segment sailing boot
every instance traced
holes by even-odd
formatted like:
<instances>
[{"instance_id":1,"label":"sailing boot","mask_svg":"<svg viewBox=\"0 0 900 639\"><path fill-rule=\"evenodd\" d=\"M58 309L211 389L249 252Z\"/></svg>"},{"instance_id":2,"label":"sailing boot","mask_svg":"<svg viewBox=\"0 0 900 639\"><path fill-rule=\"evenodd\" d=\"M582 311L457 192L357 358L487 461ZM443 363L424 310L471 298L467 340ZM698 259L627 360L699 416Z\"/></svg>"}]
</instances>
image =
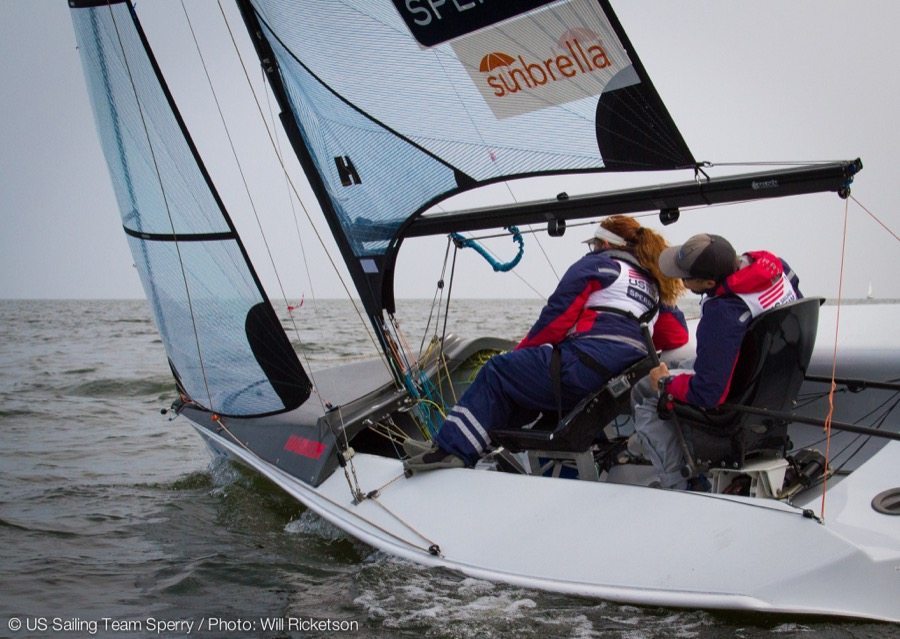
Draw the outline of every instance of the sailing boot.
<instances>
[{"instance_id":1,"label":"sailing boot","mask_svg":"<svg viewBox=\"0 0 900 639\"><path fill-rule=\"evenodd\" d=\"M466 468L464 460L453 454L436 447L413 457L404 462L404 471L407 476L417 473L427 472L432 470L454 468Z\"/></svg>"}]
</instances>

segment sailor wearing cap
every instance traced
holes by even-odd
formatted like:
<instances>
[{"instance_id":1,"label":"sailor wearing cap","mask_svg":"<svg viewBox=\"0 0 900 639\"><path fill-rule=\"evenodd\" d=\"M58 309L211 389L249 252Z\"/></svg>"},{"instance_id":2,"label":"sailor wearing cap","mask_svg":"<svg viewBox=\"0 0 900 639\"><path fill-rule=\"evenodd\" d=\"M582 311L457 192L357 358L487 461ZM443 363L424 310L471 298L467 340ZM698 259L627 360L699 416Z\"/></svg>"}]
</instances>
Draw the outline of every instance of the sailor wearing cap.
<instances>
[{"instance_id":1,"label":"sailor wearing cap","mask_svg":"<svg viewBox=\"0 0 900 639\"><path fill-rule=\"evenodd\" d=\"M657 411L657 394L669 394L676 400L704 408L711 408L725 401L736 366L741 344L751 319L767 309L802 298L798 278L785 261L766 251L756 251L737 256L733 247L725 238L710 233L691 236L684 244L665 249L659 256L659 269L668 276L681 278L688 290L701 295L701 316L696 333L696 357L691 368L670 371L665 363L658 365L633 391L636 433L630 444L631 450L641 453L653 463L662 488L685 488L687 483L680 473L685 461L671 424L659 417Z\"/></svg>"}]
</instances>

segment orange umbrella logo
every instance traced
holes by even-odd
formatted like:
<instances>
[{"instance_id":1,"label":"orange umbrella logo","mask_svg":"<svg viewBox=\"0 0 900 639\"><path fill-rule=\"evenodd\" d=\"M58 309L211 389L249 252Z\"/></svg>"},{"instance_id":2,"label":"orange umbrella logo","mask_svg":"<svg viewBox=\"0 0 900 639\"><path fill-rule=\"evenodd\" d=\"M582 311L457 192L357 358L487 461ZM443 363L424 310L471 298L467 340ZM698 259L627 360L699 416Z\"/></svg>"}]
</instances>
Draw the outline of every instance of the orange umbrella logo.
<instances>
[{"instance_id":1,"label":"orange umbrella logo","mask_svg":"<svg viewBox=\"0 0 900 639\"><path fill-rule=\"evenodd\" d=\"M484 56L481 61L479 67L479 71L484 72L489 72L503 66L508 66L514 62L516 59L506 53L495 51Z\"/></svg>"}]
</instances>

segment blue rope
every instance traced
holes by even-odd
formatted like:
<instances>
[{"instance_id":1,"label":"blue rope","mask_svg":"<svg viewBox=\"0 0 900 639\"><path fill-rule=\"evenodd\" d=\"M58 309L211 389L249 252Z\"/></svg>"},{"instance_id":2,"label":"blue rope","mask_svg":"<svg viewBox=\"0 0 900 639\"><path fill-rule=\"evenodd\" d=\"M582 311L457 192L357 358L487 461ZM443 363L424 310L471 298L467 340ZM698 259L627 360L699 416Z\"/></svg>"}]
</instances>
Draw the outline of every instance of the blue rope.
<instances>
[{"instance_id":1,"label":"blue rope","mask_svg":"<svg viewBox=\"0 0 900 639\"><path fill-rule=\"evenodd\" d=\"M454 242L458 248L472 248L477 252L490 264L494 271L501 272L505 272L510 270L516 266L522 258L524 251L524 241L518 228L514 226L506 227L512 234L512 238L519 246L517 255L510 261L503 263L498 262L494 257L489 254L485 248L475 240L464 237L457 233L451 233L450 237Z\"/></svg>"},{"instance_id":2,"label":"blue rope","mask_svg":"<svg viewBox=\"0 0 900 639\"><path fill-rule=\"evenodd\" d=\"M434 384L424 373L420 372L419 377L419 384L417 385L411 374L408 371L404 376L404 382L408 392L414 399L425 399L435 403L438 407L443 405L440 399L438 391ZM426 405L419 404L415 407L417 413L432 437L436 435L439 427L436 423L434 413L438 412L437 418L441 417L440 413L435 407Z\"/></svg>"}]
</instances>

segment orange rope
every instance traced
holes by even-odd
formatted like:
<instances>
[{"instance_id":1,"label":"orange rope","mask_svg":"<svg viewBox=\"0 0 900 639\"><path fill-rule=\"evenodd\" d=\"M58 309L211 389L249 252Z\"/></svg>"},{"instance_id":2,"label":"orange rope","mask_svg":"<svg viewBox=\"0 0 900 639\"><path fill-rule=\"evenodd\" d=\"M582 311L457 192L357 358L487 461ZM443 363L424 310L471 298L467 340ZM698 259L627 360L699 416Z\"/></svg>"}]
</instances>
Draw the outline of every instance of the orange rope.
<instances>
[{"instance_id":1,"label":"orange rope","mask_svg":"<svg viewBox=\"0 0 900 639\"><path fill-rule=\"evenodd\" d=\"M831 381L828 399L829 406L824 425L826 437L825 460L825 468L823 472L823 486L820 518L825 522L825 508L827 489L828 470L830 458L831 426L834 409L834 395L836 388L836 368L843 284L845 255L847 235L849 202L845 200L845 204L839 280L834 344Z\"/></svg>"},{"instance_id":2,"label":"orange rope","mask_svg":"<svg viewBox=\"0 0 900 639\"><path fill-rule=\"evenodd\" d=\"M854 197L852 195L850 198L871 217L880 225L891 235L897 240L900 241L900 237L883 222L874 214Z\"/></svg>"}]
</instances>

